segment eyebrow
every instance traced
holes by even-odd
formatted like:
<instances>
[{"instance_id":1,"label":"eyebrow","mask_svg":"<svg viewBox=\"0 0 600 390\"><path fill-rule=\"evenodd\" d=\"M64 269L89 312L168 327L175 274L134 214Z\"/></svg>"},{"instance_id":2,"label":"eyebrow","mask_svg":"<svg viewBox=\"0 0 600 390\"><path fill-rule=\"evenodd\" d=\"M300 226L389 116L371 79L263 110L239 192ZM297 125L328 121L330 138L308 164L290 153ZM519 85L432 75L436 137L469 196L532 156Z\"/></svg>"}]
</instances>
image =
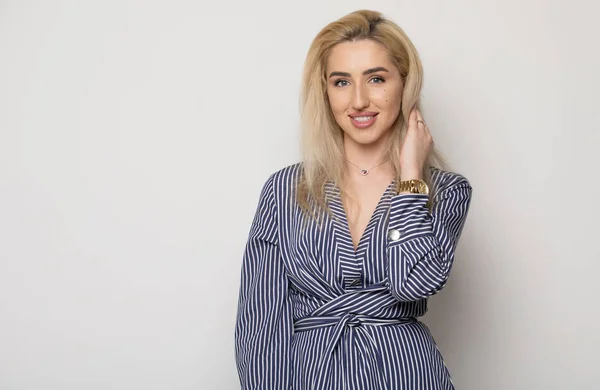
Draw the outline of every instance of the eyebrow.
<instances>
[{"instance_id":1,"label":"eyebrow","mask_svg":"<svg viewBox=\"0 0 600 390\"><path fill-rule=\"evenodd\" d=\"M380 72L390 72L384 67L374 67L376 68L372 68L365 70L362 74L365 76L373 73ZM329 76L330 78L335 76L346 77L351 77L350 73L345 72L333 71Z\"/></svg>"}]
</instances>

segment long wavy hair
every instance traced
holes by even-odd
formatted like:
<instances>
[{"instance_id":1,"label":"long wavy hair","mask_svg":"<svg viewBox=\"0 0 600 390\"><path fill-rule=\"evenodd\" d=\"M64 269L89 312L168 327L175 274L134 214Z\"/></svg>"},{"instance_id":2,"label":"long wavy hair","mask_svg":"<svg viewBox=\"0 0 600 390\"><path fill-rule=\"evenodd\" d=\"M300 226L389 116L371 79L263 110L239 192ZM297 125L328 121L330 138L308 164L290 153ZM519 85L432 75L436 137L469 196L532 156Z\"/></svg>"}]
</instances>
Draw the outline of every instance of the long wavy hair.
<instances>
[{"instance_id":1,"label":"long wavy hair","mask_svg":"<svg viewBox=\"0 0 600 390\"><path fill-rule=\"evenodd\" d=\"M407 118L414 107L420 108L420 95L423 79L422 65L416 49L404 31L396 24L375 11L359 10L345 16L323 28L314 39L306 56L302 82L301 107L301 146L303 159L302 170L296 191L297 201L301 209L317 220L320 214L319 210L329 210L325 194L325 185L331 179L350 200L355 199L351 191L346 190L344 181L345 157L343 142L343 132L333 116L327 93L326 66L328 57L335 45L344 42L368 39L383 45L398 69L404 84L400 114L393 126L389 144L386 151L395 171L396 182L400 182L400 172L399 159L401 147L407 128ZM430 167L444 168L446 164L440 153L434 147L424 167L423 178L432 190Z\"/></svg>"}]
</instances>

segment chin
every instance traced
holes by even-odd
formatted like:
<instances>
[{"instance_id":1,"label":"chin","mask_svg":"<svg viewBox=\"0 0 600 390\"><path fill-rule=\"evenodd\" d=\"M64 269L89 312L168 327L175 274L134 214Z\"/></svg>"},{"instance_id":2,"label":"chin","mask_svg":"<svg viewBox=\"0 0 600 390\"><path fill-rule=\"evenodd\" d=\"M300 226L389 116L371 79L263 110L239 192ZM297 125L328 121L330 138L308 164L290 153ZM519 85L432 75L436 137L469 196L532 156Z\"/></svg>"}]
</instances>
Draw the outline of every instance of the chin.
<instances>
[{"instance_id":1,"label":"chin","mask_svg":"<svg viewBox=\"0 0 600 390\"><path fill-rule=\"evenodd\" d=\"M364 130L352 128L352 131L345 131L343 136L350 138L351 141L357 144L366 146L369 145L376 144L387 136L389 132L386 132L378 130L362 129Z\"/></svg>"}]
</instances>

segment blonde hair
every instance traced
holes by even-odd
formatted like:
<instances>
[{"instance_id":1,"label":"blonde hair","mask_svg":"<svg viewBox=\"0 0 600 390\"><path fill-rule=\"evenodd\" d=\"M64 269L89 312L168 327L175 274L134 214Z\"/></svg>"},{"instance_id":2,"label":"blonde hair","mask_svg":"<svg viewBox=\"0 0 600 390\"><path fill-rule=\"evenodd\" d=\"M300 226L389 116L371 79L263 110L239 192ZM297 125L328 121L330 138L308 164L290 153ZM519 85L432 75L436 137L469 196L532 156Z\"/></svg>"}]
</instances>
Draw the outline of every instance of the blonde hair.
<instances>
[{"instance_id":1,"label":"blonde hair","mask_svg":"<svg viewBox=\"0 0 600 390\"><path fill-rule=\"evenodd\" d=\"M419 108L419 101L423 78L422 66L416 49L404 31L395 23L383 17L382 13L366 10L361 10L349 14L331 23L321 30L313 41L307 54L304 66L301 101L301 145L303 157L302 171L296 192L298 205L315 219L320 214L318 210L328 210L325 197L325 184L331 179L337 184L342 193L346 192L351 199L352 195L344 189L344 163L343 132L335 120L327 97L326 65L329 54L334 46L343 42L368 39L383 45L398 68L404 84L400 114L393 127L387 152L396 173L396 183L400 180L399 158L402 141L406 133L406 121L413 107ZM437 150L433 149L426 164L422 177L432 189L430 166L442 167L446 165L443 158Z\"/></svg>"}]
</instances>

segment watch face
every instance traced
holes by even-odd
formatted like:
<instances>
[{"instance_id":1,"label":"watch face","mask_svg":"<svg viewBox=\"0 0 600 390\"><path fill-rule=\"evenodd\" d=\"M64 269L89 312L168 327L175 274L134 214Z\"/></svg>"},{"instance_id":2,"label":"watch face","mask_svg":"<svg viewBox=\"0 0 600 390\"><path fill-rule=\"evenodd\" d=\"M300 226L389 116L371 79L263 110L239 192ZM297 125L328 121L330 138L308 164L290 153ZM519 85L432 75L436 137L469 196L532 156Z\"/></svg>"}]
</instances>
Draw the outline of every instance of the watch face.
<instances>
[{"instance_id":1,"label":"watch face","mask_svg":"<svg viewBox=\"0 0 600 390\"><path fill-rule=\"evenodd\" d=\"M419 181L418 185L419 193L426 194L430 193L429 192L429 189L427 185L424 181Z\"/></svg>"}]
</instances>

